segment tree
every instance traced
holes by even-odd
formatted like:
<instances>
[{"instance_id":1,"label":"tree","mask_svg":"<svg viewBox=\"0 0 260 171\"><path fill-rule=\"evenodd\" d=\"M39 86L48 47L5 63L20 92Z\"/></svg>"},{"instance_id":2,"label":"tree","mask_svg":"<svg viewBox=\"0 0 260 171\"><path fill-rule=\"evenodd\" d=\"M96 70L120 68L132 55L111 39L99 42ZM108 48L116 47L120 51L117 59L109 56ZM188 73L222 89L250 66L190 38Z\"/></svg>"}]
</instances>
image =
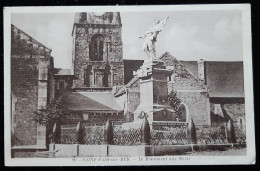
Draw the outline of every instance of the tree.
<instances>
[{"instance_id":1,"label":"tree","mask_svg":"<svg viewBox=\"0 0 260 171\"><path fill-rule=\"evenodd\" d=\"M34 112L34 120L38 123L42 125L46 125L46 127L52 126L56 123L60 123L65 117L69 112L68 108L61 103L59 98L58 100L54 100L46 105L46 108L43 108Z\"/></svg>"},{"instance_id":2,"label":"tree","mask_svg":"<svg viewBox=\"0 0 260 171\"><path fill-rule=\"evenodd\" d=\"M60 99L56 99L46 105L46 108L43 108L38 110L34 112L34 120L35 122L46 126L47 132L47 141L49 141L51 131L55 123L56 123L59 125L60 125L62 121L69 113L69 111L67 107L62 104Z\"/></svg>"},{"instance_id":3,"label":"tree","mask_svg":"<svg viewBox=\"0 0 260 171\"><path fill-rule=\"evenodd\" d=\"M177 96L177 95L176 91L174 91L172 90L168 96L168 102L169 104L176 112L179 111L180 105L181 105L181 101Z\"/></svg>"}]
</instances>

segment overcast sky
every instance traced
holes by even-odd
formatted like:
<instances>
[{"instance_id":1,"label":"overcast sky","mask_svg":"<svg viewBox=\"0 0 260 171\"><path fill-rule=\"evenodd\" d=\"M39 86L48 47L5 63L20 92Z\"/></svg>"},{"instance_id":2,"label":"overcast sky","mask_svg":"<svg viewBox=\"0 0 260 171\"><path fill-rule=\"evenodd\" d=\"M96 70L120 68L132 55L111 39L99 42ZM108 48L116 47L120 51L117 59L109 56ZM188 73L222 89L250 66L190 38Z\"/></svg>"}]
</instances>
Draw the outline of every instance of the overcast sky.
<instances>
[{"instance_id":1,"label":"overcast sky","mask_svg":"<svg viewBox=\"0 0 260 171\"><path fill-rule=\"evenodd\" d=\"M186 11L164 12L147 12L143 13L137 12L121 13L122 26L123 52L123 59L144 59L145 55L142 49L143 40L137 38L143 35L152 24L155 19L163 20L165 17L170 16L163 31L158 35L158 39L156 44L157 56L159 56L166 51L170 52L173 55L179 60L196 61L199 59L203 59L207 61L240 61L243 59L242 52L242 35L241 12L236 10L224 10L218 11L207 10L203 11ZM74 13L38 14L12 14L12 23L19 28L46 46L52 49L52 55L55 60L55 67L70 68L71 66L72 50L72 38L71 34L74 20Z\"/></svg>"}]
</instances>

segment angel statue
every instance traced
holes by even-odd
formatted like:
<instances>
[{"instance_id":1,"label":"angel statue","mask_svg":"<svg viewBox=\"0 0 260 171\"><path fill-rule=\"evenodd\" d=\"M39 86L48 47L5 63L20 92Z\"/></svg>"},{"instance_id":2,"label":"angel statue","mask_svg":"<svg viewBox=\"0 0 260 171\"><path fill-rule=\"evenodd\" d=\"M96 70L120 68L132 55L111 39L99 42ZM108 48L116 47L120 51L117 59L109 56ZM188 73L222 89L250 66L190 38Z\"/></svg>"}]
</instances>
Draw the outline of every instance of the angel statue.
<instances>
[{"instance_id":1,"label":"angel statue","mask_svg":"<svg viewBox=\"0 0 260 171\"><path fill-rule=\"evenodd\" d=\"M150 59L156 59L156 56L155 43L157 40L157 35L161 32L165 25L167 20L170 17L168 17L166 18L160 22L159 20L155 20L154 24L149 29L145 34L144 36L138 38L146 39L143 45L143 49L146 53L148 57L148 61Z\"/></svg>"}]
</instances>

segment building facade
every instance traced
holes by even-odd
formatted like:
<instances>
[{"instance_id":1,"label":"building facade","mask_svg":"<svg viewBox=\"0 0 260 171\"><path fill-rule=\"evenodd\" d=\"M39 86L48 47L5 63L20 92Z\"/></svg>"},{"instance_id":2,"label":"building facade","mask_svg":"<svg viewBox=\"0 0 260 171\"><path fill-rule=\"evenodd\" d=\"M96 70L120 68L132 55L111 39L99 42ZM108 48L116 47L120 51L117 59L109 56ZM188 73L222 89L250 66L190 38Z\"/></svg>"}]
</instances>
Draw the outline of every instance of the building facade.
<instances>
[{"instance_id":1,"label":"building facade","mask_svg":"<svg viewBox=\"0 0 260 171\"><path fill-rule=\"evenodd\" d=\"M37 124L34 121L33 115L35 111L46 107L46 104L55 98L54 85L55 81L53 75L54 64L53 63L53 59L51 55L51 50L40 43L24 32L13 25L12 24L11 29L11 102L11 118L12 122L11 126L12 130L12 145L17 148L22 147L27 145L31 145L31 148L46 148L46 130L45 126Z\"/></svg>"},{"instance_id":2,"label":"building facade","mask_svg":"<svg viewBox=\"0 0 260 171\"><path fill-rule=\"evenodd\" d=\"M122 27L120 13L118 12L106 12L102 14L92 13L77 13L75 17L72 34L73 38L73 47L72 64L73 68L72 70L77 79L73 79L73 88L75 89L79 88L80 89L85 88L85 90L96 91L111 90L113 86L122 85L124 84L124 72L122 34Z\"/></svg>"},{"instance_id":3,"label":"building facade","mask_svg":"<svg viewBox=\"0 0 260 171\"><path fill-rule=\"evenodd\" d=\"M230 119L241 129L245 131L245 114L243 80L243 62L225 62L205 61L201 60L197 61L180 61L167 52L160 56L160 58L168 69L173 71L172 75L168 77L168 94L172 91L176 92L177 96L181 101L181 105L180 115L187 115L181 118L193 118L195 125L223 125ZM134 122L134 113L140 103L140 79L132 75L133 79L115 93L115 97L126 104L123 105L126 106L124 113L127 122ZM165 116L159 119L163 121L168 117L172 121L177 121L174 116ZM179 115L177 111L174 115ZM187 121L186 119L181 121Z\"/></svg>"}]
</instances>

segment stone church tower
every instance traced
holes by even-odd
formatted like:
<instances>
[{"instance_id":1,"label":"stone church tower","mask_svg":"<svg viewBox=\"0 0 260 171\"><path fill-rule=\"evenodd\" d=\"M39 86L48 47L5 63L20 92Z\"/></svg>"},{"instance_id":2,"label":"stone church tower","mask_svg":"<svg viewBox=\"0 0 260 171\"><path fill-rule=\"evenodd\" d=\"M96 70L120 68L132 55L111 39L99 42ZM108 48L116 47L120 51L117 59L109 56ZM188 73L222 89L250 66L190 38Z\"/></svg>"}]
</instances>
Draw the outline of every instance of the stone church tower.
<instances>
[{"instance_id":1,"label":"stone church tower","mask_svg":"<svg viewBox=\"0 0 260 171\"><path fill-rule=\"evenodd\" d=\"M122 26L119 12L111 12L97 13L86 12L82 13L76 13L74 23L72 34L73 38L73 51L72 66L74 74L77 78L73 82L73 88L76 89L88 91L110 91L113 86L122 85L124 84L124 66L123 59L122 38L122 34L121 30Z\"/></svg>"}]
</instances>

